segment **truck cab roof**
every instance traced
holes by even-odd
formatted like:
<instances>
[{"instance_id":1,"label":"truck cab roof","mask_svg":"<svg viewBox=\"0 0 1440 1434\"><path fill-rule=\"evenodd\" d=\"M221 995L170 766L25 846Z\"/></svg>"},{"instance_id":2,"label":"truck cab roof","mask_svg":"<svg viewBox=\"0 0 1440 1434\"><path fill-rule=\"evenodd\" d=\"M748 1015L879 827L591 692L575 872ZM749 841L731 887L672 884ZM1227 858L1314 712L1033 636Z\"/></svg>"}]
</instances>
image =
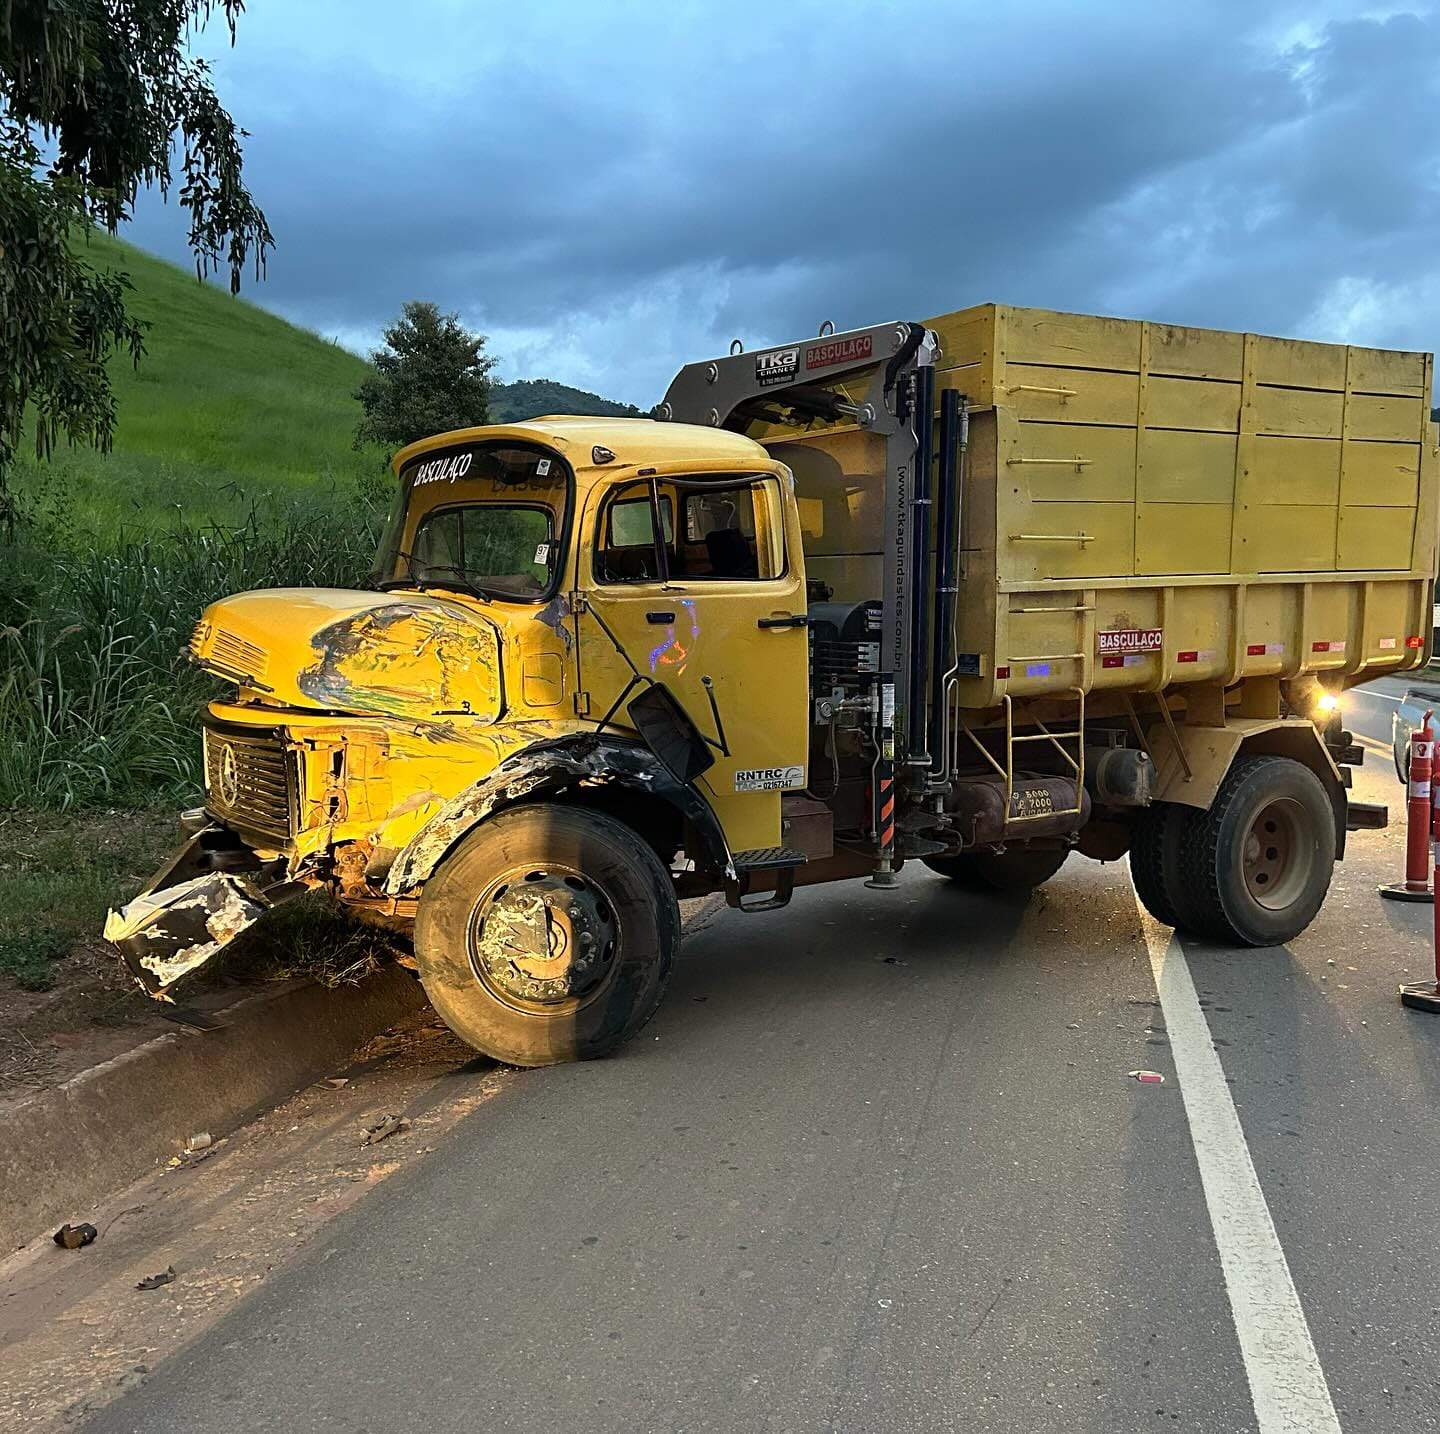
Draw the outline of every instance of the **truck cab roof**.
<instances>
[{"instance_id":1,"label":"truck cab roof","mask_svg":"<svg viewBox=\"0 0 1440 1434\"><path fill-rule=\"evenodd\" d=\"M395 472L420 455L470 443L506 438L551 446L561 453L575 470L635 466L715 466L729 470L750 466L769 470L775 462L760 443L742 435L718 428L648 419L554 415L508 424L460 429L425 438L399 451L391 463ZM615 456L598 465L593 458L597 447Z\"/></svg>"}]
</instances>

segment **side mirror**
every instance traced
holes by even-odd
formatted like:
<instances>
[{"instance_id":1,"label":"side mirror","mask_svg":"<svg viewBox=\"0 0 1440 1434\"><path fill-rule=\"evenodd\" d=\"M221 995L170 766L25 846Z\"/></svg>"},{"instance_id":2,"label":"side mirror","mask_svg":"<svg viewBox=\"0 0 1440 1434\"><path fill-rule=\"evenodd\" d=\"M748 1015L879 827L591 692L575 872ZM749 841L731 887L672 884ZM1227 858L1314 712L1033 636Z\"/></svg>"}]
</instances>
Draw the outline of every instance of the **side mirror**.
<instances>
[{"instance_id":1,"label":"side mirror","mask_svg":"<svg viewBox=\"0 0 1440 1434\"><path fill-rule=\"evenodd\" d=\"M626 710L635 729L660 762L677 780L687 785L713 765L715 757L699 730L673 694L663 684L653 683L629 702Z\"/></svg>"}]
</instances>

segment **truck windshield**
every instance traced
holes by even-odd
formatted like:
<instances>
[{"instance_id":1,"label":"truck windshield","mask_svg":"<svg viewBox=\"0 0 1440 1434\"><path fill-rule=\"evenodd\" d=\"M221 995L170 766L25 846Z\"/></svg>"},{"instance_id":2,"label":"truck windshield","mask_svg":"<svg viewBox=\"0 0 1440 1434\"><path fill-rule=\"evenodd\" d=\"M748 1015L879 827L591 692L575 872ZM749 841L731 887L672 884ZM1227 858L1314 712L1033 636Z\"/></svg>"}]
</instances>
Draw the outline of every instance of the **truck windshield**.
<instances>
[{"instance_id":1,"label":"truck windshield","mask_svg":"<svg viewBox=\"0 0 1440 1434\"><path fill-rule=\"evenodd\" d=\"M402 469L399 500L381 541L371 578L375 587L445 587L508 600L535 601L548 597L558 577L560 553L570 489L568 468L556 454L537 447L501 443L476 445L424 455Z\"/></svg>"}]
</instances>

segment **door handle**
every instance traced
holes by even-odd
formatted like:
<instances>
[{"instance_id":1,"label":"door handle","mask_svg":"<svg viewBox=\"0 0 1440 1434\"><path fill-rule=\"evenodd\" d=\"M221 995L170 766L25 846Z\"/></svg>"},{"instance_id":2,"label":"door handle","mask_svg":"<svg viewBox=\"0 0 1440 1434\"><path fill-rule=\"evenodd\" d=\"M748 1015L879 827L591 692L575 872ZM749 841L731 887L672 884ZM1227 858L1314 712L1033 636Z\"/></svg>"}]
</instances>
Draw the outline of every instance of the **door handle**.
<instances>
[{"instance_id":1,"label":"door handle","mask_svg":"<svg viewBox=\"0 0 1440 1434\"><path fill-rule=\"evenodd\" d=\"M808 615L801 614L780 617L762 618L758 620L757 625L760 629L775 629L804 628L808 627L809 621Z\"/></svg>"},{"instance_id":2,"label":"door handle","mask_svg":"<svg viewBox=\"0 0 1440 1434\"><path fill-rule=\"evenodd\" d=\"M666 625L671 624L675 621L676 615L674 611L651 610L646 612L646 622L655 625Z\"/></svg>"}]
</instances>

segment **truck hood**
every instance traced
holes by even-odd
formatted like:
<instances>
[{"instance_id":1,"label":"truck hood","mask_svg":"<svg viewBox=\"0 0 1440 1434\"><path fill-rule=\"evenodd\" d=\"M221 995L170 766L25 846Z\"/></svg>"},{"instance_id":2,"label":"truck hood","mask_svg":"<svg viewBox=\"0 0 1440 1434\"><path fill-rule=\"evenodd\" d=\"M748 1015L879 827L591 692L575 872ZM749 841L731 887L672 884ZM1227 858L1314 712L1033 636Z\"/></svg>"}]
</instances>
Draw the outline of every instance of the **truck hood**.
<instances>
[{"instance_id":1,"label":"truck hood","mask_svg":"<svg viewBox=\"0 0 1440 1434\"><path fill-rule=\"evenodd\" d=\"M494 721L501 715L500 629L464 599L418 593L289 588L249 592L224 599L206 609L190 643L191 655L206 671L253 688L286 705L361 715L433 720L467 714Z\"/></svg>"}]
</instances>

